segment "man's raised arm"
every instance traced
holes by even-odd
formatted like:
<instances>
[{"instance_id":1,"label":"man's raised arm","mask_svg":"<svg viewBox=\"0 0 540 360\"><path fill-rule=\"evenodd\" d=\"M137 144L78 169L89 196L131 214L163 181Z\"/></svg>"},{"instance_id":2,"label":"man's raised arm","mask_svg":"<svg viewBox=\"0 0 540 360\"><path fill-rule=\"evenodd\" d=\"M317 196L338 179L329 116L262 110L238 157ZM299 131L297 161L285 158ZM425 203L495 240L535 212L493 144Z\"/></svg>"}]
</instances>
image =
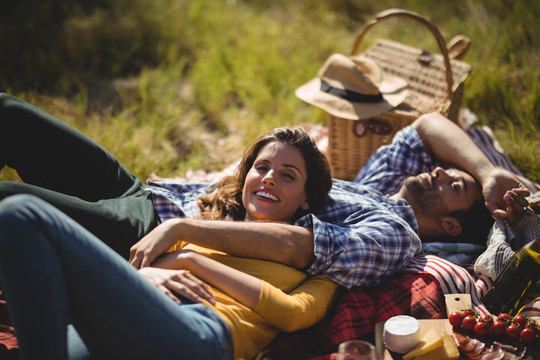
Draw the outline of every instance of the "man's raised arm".
<instances>
[{"instance_id":1,"label":"man's raised arm","mask_svg":"<svg viewBox=\"0 0 540 360\"><path fill-rule=\"evenodd\" d=\"M481 185L487 207L495 217L513 217L519 214L519 210L528 204L525 198L530 194L523 184L507 171L494 166L483 152L459 126L439 113L431 113L419 117L412 125L417 131L427 152L440 161L452 164L466 171L477 179Z\"/></svg>"}]
</instances>

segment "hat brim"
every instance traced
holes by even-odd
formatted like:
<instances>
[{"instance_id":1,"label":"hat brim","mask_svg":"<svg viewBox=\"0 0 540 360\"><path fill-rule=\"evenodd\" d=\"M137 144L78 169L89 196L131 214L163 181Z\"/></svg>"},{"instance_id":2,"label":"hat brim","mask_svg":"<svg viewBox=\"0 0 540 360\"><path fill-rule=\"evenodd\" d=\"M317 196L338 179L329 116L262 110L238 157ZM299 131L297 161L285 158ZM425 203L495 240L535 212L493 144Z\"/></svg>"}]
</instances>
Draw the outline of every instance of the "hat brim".
<instances>
[{"instance_id":1,"label":"hat brim","mask_svg":"<svg viewBox=\"0 0 540 360\"><path fill-rule=\"evenodd\" d=\"M369 103L351 102L334 95L329 94L320 90L321 86L321 82L320 78L316 78L303 85L296 89L295 93L297 97L310 104L318 107L335 116L346 119L355 120L370 118L393 109L404 101L408 94L407 83L402 79L395 77L386 76L379 88L384 101L373 103Z\"/></svg>"}]
</instances>

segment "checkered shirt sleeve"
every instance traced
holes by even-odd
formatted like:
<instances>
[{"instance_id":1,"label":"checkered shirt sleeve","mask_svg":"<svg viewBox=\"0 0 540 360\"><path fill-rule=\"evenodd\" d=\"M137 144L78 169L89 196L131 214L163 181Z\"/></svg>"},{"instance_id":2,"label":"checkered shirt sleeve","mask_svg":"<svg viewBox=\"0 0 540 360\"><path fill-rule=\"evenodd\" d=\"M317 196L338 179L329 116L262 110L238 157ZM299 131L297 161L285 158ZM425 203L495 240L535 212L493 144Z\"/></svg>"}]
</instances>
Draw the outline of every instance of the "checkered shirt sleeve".
<instances>
[{"instance_id":1,"label":"checkered shirt sleeve","mask_svg":"<svg viewBox=\"0 0 540 360\"><path fill-rule=\"evenodd\" d=\"M195 218L199 216L200 212L197 206L197 198L206 193L206 189L213 184L209 183L188 183L184 184L163 182L156 182L148 181L149 188L152 194L154 207L162 222L172 218L184 217L191 218Z\"/></svg>"},{"instance_id":2,"label":"checkered shirt sleeve","mask_svg":"<svg viewBox=\"0 0 540 360\"><path fill-rule=\"evenodd\" d=\"M394 273L404 269L412 257L422 251L422 245L418 235L418 227L414 213L408 204L403 200L394 200L387 197L397 192L406 177L431 170L433 166L432 160L425 151L421 139L414 128L406 127L397 133L392 143L377 150L363 168L353 183L335 179L326 205L322 211L315 215L307 215L296 223L302 226L312 226L315 238L315 260L308 270L310 274L323 273L333 280L348 288L355 286L375 286L381 283Z\"/></svg>"},{"instance_id":3,"label":"checkered shirt sleeve","mask_svg":"<svg viewBox=\"0 0 540 360\"><path fill-rule=\"evenodd\" d=\"M313 229L315 258L312 265L307 271L311 274L323 273L331 279L348 288L358 285L365 286L374 286L384 281L393 273L404 269L411 258L421 251L421 243L418 237L417 223L412 210L404 200L391 200L386 196L398 191L405 177L423 172L430 171L433 167L431 160L424 150L421 139L412 127L406 127L397 133L392 144L382 147L371 157L354 182L348 182L335 179L326 205L320 213L307 215L296 222L297 225ZM211 183L185 184L149 182L156 210L162 221L177 217L196 217L200 214L195 200L205 193Z\"/></svg>"}]
</instances>

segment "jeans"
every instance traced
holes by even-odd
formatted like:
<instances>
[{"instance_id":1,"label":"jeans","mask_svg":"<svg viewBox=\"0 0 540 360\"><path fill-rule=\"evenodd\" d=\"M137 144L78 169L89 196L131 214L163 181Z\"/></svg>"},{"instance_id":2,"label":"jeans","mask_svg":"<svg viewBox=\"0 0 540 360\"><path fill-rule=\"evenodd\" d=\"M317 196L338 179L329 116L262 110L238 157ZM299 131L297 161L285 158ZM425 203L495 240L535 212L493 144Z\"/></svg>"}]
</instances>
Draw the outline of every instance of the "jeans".
<instances>
[{"instance_id":1,"label":"jeans","mask_svg":"<svg viewBox=\"0 0 540 360\"><path fill-rule=\"evenodd\" d=\"M233 359L229 329L216 313L202 304L177 304L140 275L128 262L67 216L47 203L31 195L14 195L0 202L0 283L8 303L9 312L15 328L22 359L161 359Z\"/></svg>"},{"instance_id":2,"label":"jeans","mask_svg":"<svg viewBox=\"0 0 540 360\"><path fill-rule=\"evenodd\" d=\"M114 156L101 146L83 134L61 121L37 108L13 96L1 92L0 100L0 170L6 165L16 170L23 182L0 181L0 199L16 194L32 194L44 200L68 215L124 257L129 257L129 248L158 224L159 220L153 206L151 194L140 180L123 167Z\"/></svg>"}]
</instances>

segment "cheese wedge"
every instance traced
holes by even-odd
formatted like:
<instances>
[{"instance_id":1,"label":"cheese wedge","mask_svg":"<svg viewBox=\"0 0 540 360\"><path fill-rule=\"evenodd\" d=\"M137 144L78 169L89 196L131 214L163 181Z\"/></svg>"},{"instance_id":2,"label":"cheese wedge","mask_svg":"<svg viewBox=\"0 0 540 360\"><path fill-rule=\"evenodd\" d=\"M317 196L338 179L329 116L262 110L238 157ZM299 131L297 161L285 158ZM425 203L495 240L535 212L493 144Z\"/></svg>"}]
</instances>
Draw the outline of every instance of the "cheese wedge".
<instances>
[{"instance_id":1,"label":"cheese wedge","mask_svg":"<svg viewBox=\"0 0 540 360\"><path fill-rule=\"evenodd\" d=\"M412 360L419 356L420 356L438 347L442 346L443 340L440 334L433 328L429 328L426 332L421 338L417 346L415 347L402 357L403 360Z\"/></svg>"},{"instance_id":2,"label":"cheese wedge","mask_svg":"<svg viewBox=\"0 0 540 360\"><path fill-rule=\"evenodd\" d=\"M459 350L450 335L443 331L441 334L442 342L442 346L440 346L419 356L414 358L416 360L452 360L459 359L460 355Z\"/></svg>"}]
</instances>

